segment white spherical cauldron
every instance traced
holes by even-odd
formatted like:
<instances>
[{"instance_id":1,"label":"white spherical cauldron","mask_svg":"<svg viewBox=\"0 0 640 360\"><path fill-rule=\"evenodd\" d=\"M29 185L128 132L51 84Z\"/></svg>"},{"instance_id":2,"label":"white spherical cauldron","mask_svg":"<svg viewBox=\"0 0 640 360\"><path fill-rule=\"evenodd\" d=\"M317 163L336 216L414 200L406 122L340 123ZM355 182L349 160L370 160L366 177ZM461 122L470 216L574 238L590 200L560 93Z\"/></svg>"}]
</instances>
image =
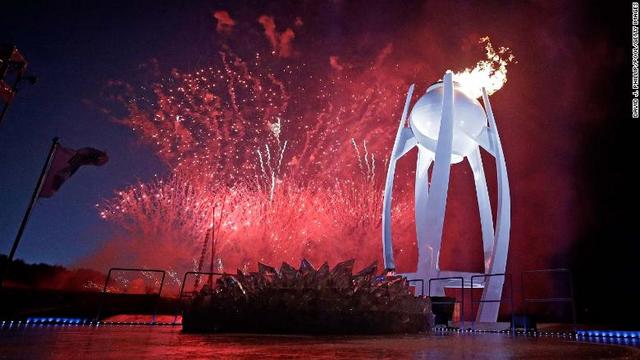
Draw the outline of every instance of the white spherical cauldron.
<instances>
[{"instance_id":1,"label":"white spherical cauldron","mask_svg":"<svg viewBox=\"0 0 640 360\"><path fill-rule=\"evenodd\" d=\"M477 99L470 97L461 90L459 85L454 82L454 119L451 163L459 163L477 147L476 139L487 124L487 119L484 109ZM411 128L419 144L435 153L440 127L443 97L443 83L439 82L430 86L422 97L417 101L412 110L409 119Z\"/></svg>"}]
</instances>

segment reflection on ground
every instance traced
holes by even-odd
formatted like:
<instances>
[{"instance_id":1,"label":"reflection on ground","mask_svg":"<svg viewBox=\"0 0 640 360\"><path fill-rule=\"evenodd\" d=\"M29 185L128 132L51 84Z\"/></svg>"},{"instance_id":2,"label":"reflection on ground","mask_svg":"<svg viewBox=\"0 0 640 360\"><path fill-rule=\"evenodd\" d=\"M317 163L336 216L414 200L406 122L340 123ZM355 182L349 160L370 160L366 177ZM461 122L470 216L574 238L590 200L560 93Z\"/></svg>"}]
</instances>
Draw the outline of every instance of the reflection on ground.
<instances>
[{"instance_id":1,"label":"reflection on ground","mask_svg":"<svg viewBox=\"0 0 640 360\"><path fill-rule=\"evenodd\" d=\"M586 342L560 338L511 336L504 334L451 334L435 333L430 335L321 337L304 336L252 335L239 334L229 335L209 335L183 334L178 326L24 326L0 329L0 358L51 359L66 359L103 358L112 359L135 358L170 358L174 359L211 358L308 358L331 359L335 358L354 359L386 358L393 359L462 359L466 358L481 359L550 358L573 359L640 358L640 349L628 346Z\"/></svg>"}]
</instances>

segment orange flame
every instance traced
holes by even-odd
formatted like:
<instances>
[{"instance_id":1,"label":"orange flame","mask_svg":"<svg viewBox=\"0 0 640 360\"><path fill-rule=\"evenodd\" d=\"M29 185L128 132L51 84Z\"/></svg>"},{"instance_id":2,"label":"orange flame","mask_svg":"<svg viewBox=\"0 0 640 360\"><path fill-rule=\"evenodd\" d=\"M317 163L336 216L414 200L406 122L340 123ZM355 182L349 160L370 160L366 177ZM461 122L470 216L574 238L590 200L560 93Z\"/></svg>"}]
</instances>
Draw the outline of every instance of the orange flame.
<instances>
[{"instance_id":1,"label":"orange flame","mask_svg":"<svg viewBox=\"0 0 640 360\"><path fill-rule=\"evenodd\" d=\"M478 98L482 96L482 87L486 89L488 96L501 89L507 81L507 64L514 62L515 57L507 47L499 47L497 53L493 47L488 36L480 38L479 44L485 43L486 55L486 60L480 60L473 69L467 68L460 72L454 73L453 80L459 83L461 90L471 97Z\"/></svg>"}]
</instances>

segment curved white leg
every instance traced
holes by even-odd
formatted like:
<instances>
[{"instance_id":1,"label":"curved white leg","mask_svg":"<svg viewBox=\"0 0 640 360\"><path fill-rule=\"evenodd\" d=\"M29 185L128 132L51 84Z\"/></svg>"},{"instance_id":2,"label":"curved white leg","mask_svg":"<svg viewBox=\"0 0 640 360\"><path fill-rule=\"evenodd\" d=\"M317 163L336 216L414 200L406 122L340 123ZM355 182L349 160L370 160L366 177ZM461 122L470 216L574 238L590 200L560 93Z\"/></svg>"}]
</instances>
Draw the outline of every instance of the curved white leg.
<instances>
[{"instance_id":1,"label":"curved white leg","mask_svg":"<svg viewBox=\"0 0 640 360\"><path fill-rule=\"evenodd\" d=\"M427 210L427 205L429 190L429 184L428 171L434 159L434 153L419 145L418 148L418 155L416 171L415 186L415 213L416 235L418 247L418 259L416 272L420 278L426 278L428 266L435 261L435 255L433 252L433 244L429 244L427 236L429 229L423 220Z\"/></svg>"},{"instance_id":2,"label":"curved white leg","mask_svg":"<svg viewBox=\"0 0 640 360\"><path fill-rule=\"evenodd\" d=\"M479 147L466 157L472 170L477 198L480 217L481 229L483 243L484 263L484 269L485 273L489 273L492 260L492 254L494 239L494 228L491 205L481 156Z\"/></svg>"},{"instance_id":3,"label":"curved white leg","mask_svg":"<svg viewBox=\"0 0 640 360\"><path fill-rule=\"evenodd\" d=\"M425 228L429 229L426 235L418 254L427 264L427 269L417 269L420 275L426 270L427 274L426 279L438 277L439 267L439 257L448 190L452 149L454 106L454 99L452 75L452 71L446 71L444 78L442 112L431 182L425 213L421 214L416 213L416 221L423 221ZM444 296L444 289L441 281L432 282L431 294L437 296ZM425 254L432 252L434 258L425 258ZM432 248L424 248L429 245Z\"/></svg>"},{"instance_id":4,"label":"curved white leg","mask_svg":"<svg viewBox=\"0 0 640 360\"><path fill-rule=\"evenodd\" d=\"M406 127L406 121L408 114L411 99L414 89L413 83L408 91L404 109L398 129L389 163L386 180L383 200L382 221L382 238L383 258L385 269L390 269L395 270L395 264L393 256L393 250L391 226L391 210L393 185L397 160L411 149L417 143L411 129Z\"/></svg>"},{"instance_id":5,"label":"curved white leg","mask_svg":"<svg viewBox=\"0 0 640 360\"><path fill-rule=\"evenodd\" d=\"M393 254L393 248L391 230L391 215L392 193L395 170L397 160L392 155L389 161L383 201L382 224L382 238L383 242L382 244L384 265L385 269L395 269L395 264Z\"/></svg>"},{"instance_id":6,"label":"curved white leg","mask_svg":"<svg viewBox=\"0 0 640 360\"><path fill-rule=\"evenodd\" d=\"M491 273L504 273L506 269L506 265L509 243L510 219L510 202L509 183L507 173L506 164L502 147L495 120L488 97L484 88L483 90L483 100L490 127L494 130L492 133L495 141L496 149L496 165L498 189L498 200L495 237L493 255L494 255L489 268ZM501 298L504 281L504 277L500 276L487 278L482 298L488 300L495 300ZM493 322L497 321L500 303L495 302L493 303L481 303L477 315L477 320L481 322Z\"/></svg>"}]
</instances>

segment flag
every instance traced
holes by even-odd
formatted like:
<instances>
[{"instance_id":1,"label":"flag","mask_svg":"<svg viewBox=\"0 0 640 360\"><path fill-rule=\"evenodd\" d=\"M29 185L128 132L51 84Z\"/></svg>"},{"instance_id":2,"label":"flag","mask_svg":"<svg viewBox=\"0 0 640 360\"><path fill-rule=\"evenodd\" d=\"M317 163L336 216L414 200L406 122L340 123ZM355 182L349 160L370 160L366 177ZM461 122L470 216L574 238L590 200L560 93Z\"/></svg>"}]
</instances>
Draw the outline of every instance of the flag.
<instances>
[{"instance_id":1,"label":"flag","mask_svg":"<svg viewBox=\"0 0 640 360\"><path fill-rule=\"evenodd\" d=\"M12 101L16 93L15 87L7 83L4 79L8 72L15 76L14 80L15 80L16 85L23 75L27 65L26 59L22 55L15 46L0 45L0 99L3 103L8 104Z\"/></svg>"},{"instance_id":2,"label":"flag","mask_svg":"<svg viewBox=\"0 0 640 360\"><path fill-rule=\"evenodd\" d=\"M58 144L55 150L52 161L42 186L39 197L44 198L49 198L61 187L63 183L77 171L82 165L92 165L99 166L103 165L108 161L108 157L105 152L92 148L87 147L75 150L64 147Z\"/></svg>"}]
</instances>

